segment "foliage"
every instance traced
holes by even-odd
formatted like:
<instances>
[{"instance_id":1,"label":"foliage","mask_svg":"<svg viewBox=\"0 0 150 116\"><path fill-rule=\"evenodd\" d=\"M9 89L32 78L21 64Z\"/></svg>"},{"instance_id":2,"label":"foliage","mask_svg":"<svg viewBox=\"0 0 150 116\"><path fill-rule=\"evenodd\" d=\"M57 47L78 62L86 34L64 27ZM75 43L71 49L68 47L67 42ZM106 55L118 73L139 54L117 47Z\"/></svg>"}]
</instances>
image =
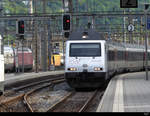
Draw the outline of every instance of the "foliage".
<instances>
[{"instance_id":1,"label":"foliage","mask_svg":"<svg viewBox=\"0 0 150 116\"><path fill-rule=\"evenodd\" d=\"M19 1L7 0L5 0L3 7L4 13L11 13L9 14L16 13L27 13L28 9L24 3Z\"/></svg>"},{"instance_id":2,"label":"foliage","mask_svg":"<svg viewBox=\"0 0 150 116\"><path fill-rule=\"evenodd\" d=\"M143 11L144 7L143 3L146 1L144 0L138 0L138 8L126 9L120 8L120 0L78 0L78 6L76 6L77 2L77 0L73 0L73 11L77 11L77 7L79 12L90 12L95 13L108 11L112 11L115 13L119 12L117 11L121 11L123 12L124 10L129 11ZM29 4L28 0L25 2L22 0L2 0L4 1L3 8L3 13L14 14L25 14L29 13ZM106 31L113 31L110 29L114 28L118 28L118 29L123 27L123 18L119 17L117 18L99 18L95 19L95 24L98 25L102 26L97 28L102 28ZM63 7L62 0L47 0L46 7L45 6L46 12L47 13L54 13L63 12ZM37 13L43 13L43 0L36 0L36 4L33 1L33 7L36 5L37 7L36 6ZM82 25L86 25L90 19L83 17L85 18L80 18L79 22L81 26ZM9 35L6 39L10 38L9 39L9 40L13 39L13 37L9 37ZM62 24L62 22L63 21L59 20L58 24ZM8 27L11 31L12 26L7 25L9 26ZM55 21L50 24L55 25ZM150 0L146 0L149 4L150 2ZM61 27L63 26L59 26L59 30L61 30ZM137 29L137 33L139 30L140 29ZM74 18L73 20L75 21L76 19ZM119 31L121 32L122 30L120 29ZM75 25L75 22L74 23ZM127 25L127 22L126 23Z\"/></svg>"},{"instance_id":3,"label":"foliage","mask_svg":"<svg viewBox=\"0 0 150 116\"><path fill-rule=\"evenodd\" d=\"M76 8L77 7L78 7L80 12L84 12L86 11L90 12L101 11L122 11L125 9L121 8L120 7L120 0L78 0L78 6L76 6L77 0L73 0L73 9L75 12ZM29 1L23 2L23 0L5 0L3 6L5 14L6 13L28 13L29 11ZM62 0L47 0L46 5L46 11L47 13L51 13L62 12L63 5L62 4ZM144 0L138 0L138 8L133 8L129 10L134 11L143 11L144 7L143 3L146 1ZM37 12L42 13L43 11L43 0L36 0ZM146 0L149 4L150 2L150 0ZM33 1L33 5L35 6L35 4ZM127 8L126 10L128 10Z\"/></svg>"}]
</instances>

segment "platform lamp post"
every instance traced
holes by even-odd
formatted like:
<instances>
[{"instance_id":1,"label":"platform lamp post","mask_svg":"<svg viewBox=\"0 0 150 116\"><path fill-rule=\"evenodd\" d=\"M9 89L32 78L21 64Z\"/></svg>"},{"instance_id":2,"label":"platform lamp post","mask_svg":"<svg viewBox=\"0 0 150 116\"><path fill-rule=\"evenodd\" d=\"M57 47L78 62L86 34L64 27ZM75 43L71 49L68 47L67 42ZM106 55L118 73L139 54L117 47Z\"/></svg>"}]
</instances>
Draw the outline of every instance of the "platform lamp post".
<instances>
[{"instance_id":1,"label":"platform lamp post","mask_svg":"<svg viewBox=\"0 0 150 116\"><path fill-rule=\"evenodd\" d=\"M147 28L147 14L148 8L150 4L146 3L144 5L145 8L144 8L145 22L145 62L146 60L145 64L146 78L147 81L148 79L148 56L147 52L148 44L147 46L148 41Z\"/></svg>"}]
</instances>

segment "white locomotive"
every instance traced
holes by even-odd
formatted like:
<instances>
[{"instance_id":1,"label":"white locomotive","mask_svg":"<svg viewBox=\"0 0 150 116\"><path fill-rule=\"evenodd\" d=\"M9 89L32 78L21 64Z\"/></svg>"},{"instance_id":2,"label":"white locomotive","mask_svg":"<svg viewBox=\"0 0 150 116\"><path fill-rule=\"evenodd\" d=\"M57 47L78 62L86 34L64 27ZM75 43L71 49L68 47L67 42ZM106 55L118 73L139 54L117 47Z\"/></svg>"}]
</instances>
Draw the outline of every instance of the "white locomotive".
<instances>
[{"instance_id":1,"label":"white locomotive","mask_svg":"<svg viewBox=\"0 0 150 116\"><path fill-rule=\"evenodd\" d=\"M92 29L87 29L89 30L79 30L72 33L66 43L66 47L65 68L65 77L69 85L74 88L93 88L98 87L111 77L113 75L119 72L130 71L139 71L144 69L145 63L144 46L135 45L119 43L108 41L106 41L102 35Z\"/></svg>"}]
</instances>

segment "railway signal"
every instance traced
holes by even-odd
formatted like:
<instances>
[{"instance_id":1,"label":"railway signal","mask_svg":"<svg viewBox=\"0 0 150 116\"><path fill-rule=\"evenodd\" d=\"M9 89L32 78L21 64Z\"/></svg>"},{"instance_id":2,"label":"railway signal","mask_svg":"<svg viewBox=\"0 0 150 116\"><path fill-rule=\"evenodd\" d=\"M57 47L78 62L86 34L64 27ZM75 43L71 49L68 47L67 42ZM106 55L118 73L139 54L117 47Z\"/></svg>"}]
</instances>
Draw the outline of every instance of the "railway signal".
<instances>
[{"instance_id":1,"label":"railway signal","mask_svg":"<svg viewBox=\"0 0 150 116\"><path fill-rule=\"evenodd\" d=\"M64 32L64 36L67 38L68 38L70 33L68 32Z\"/></svg>"},{"instance_id":2,"label":"railway signal","mask_svg":"<svg viewBox=\"0 0 150 116\"><path fill-rule=\"evenodd\" d=\"M23 35L24 35L24 32L25 28L24 30L25 25L24 27L24 21L23 20L19 20L18 23L17 27L18 33L16 34Z\"/></svg>"},{"instance_id":3,"label":"railway signal","mask_svg":"<svg viewBox=\"0 0 150 116\"><path fill-rule=\"evenodd\" d=\"M63 14L63 30L65 31L69 31L70 30L70 26L71 20L69 19L71 19L69 14L65 14L64 16Z\"/></svg>"}]
</instances>

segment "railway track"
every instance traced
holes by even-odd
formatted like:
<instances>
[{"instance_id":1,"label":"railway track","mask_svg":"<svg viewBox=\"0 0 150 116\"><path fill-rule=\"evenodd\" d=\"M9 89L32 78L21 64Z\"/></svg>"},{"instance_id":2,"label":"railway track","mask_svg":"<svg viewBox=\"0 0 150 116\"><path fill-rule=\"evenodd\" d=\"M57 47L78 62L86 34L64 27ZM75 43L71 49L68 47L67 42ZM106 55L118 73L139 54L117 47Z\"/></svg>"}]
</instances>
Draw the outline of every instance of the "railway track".
<instances>
[{"instance_id":1,"label":"railway track","mask_svg":"<svg viewBox=\"0 0 150 116\"><path fill-rule=\"evenodd\" d=\"M103 93L102 90L100 93L99 90L95 90L94 92L73 92L68 95L62 99L62 100L50 107L47 111L48 112L82 112L86 111L90 104L98 93L101 94L102 97Z\"/></svg>"},{"instance_id":2,"label":"railway track","mask_svg":"<svg viewBox=\"0 0 150 116\"><path fill-rule=\"evenodd\" d=\"M36 105L35 104L31 102L35 101L33 99L36 99L33 97L33 98L29 98L33 94L38 91L44 88L52 86L51 87L55 86L53 85L55 84L59 84L57 83L63 82L66 80L64 79L60 80L57 80L53 81L49 84L47 84L41 87L39 87L30 91L24 95L24 100L27 105L29 110L31 111L29 112L33 112L40 111L37 109L42 108L41 104L39 107L37 103ZM38 97L40 96L40 91L38 95L34 95ZM48 91L47 91L48 93L50 92ZM32 100L28 100L30 99ZM35 105L36 107L34 107Z\"/></svg>"},{"instance_id":3,"label":"railway track","mask_svg":"<svg viewBox=\"0 0 150 116\"><path fill-rule=\"evenodd\" d=\"M28 112L32 111L27 100L28 95L33 92L38 90L49 86L53 86L54 83L57 83L65 81L65 79L63 78L54 78L56 79L52 78L54 79L49 79L42 81L37 82L28 84L24 86L23 86L13 89L13 91L7 91L4 95L0 97L1 101L0 102L0 112ZM36 87L33 87L34 86Z\"/></svg>"},{"instance_id":4,"label":"railway track","mask_svg":"<svg viewBox=\"0 0 150 116\"><path fill-rule=\"evenodd\" d=\"M62 77L63 78L59 78L61 77L53 79L55 78L32 83L16 88L13 89L13 91L9 91L5 93L3 97L7 97L5 98L7 99L0 101L0 112L88 112L92 103L93 100L97 94L101 94L100 96L104 95L103 94L102 90L98 90L90 92L77 92L73 91L69 92L65 91L60 91L59 94L52 91L53 88L56 84L64 82L66 80ZM63 95L59 96L60 92L62 94L63 92ZM98 102L99 104L99 100L98 98Z\"/></svg>"},{"instance_id":5,"label":"railway track","mask_svg":"<svg viewBox=\"0 0 150 116\"><path fill-rule=\"evenodd\" d=\"M17 92L24 91L25 94L26 91L30 91L28 90L33 89L33 87L41 84L48 83L52 81L57 80L64 79L64 77L56 77L58 78L54 78L42 80L39 81L26 84L23 85L18 87L13 88L10 90L5 91L4 95L3 96L7 97L5 96L9 97L7 96L12 96L16 94Z\"/></svg>"},{"instance_id":6,"label":"railway track","mask_svg":"<svg viewBox=\"0 0 150 116\"><path fill-rule=\"evenodd\" d=\"M27 112L28 111L26 107L24 105L23 100L23 96L26 94L21 94L19 95L14 97L8 100L6 100L0 103L0 112L15 112L13 111L18 112ZM16 107L17 106L19 107ZM17 110L18 109L20 110Z\"/></svg>"}]
</instances>

